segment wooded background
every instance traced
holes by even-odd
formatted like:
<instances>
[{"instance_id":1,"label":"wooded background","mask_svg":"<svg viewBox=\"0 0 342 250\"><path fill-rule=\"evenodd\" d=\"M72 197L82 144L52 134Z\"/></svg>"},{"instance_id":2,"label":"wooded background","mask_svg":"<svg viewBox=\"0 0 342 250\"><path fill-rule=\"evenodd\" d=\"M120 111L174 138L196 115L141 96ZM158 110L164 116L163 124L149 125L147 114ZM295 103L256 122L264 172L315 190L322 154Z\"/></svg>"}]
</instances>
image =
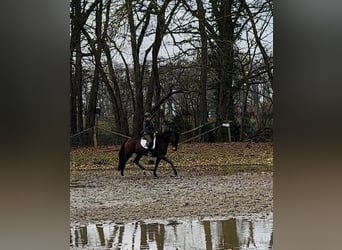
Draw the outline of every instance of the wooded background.
<instances>
[{"instance_id":1,"label":"wooded background","mask_svg":"<svg viewBox=\"0 0 342 250\"><path fill-rule=\"evenodd\" d=\"M144 112L149 111L153 114L153 122L158 130L173 129L183 132L204 124L202 132L224 123L230 123L232 141L243 141L250 140L259 141L272 140L273 124L273 1L265 0L154 0L150 1L132 0L71 0L70 5L70 133L72 145L93 145L94 128L102 127L106 130L130 136L141 135ZM218 129L198 139L205 141L225 141L227 137L227 129ZM102 134L103 143L116 143L116 139L108 135Z\"/></svg>"}]
</instances>

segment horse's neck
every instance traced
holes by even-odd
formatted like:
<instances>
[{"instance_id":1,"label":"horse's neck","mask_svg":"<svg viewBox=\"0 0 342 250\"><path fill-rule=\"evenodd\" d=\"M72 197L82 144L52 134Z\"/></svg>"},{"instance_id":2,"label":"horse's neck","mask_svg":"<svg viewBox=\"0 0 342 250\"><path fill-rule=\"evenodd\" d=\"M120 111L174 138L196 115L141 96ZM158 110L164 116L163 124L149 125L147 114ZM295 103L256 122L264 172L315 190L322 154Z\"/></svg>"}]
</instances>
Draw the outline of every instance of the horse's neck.
<instances>
[{"instance_id":1,"label":"horse's neck","mask_svg":"<svg viewBox=\"0 0 342 250\"><path fill-rule=\"evenodd\" d=\"M161 136L157 136L156 141L157 144L159 140L159 144L160 143L164 145L166 145L166 147L169 145L170 141L171 140L167 137Z\"/></svg>"}]
</instances>

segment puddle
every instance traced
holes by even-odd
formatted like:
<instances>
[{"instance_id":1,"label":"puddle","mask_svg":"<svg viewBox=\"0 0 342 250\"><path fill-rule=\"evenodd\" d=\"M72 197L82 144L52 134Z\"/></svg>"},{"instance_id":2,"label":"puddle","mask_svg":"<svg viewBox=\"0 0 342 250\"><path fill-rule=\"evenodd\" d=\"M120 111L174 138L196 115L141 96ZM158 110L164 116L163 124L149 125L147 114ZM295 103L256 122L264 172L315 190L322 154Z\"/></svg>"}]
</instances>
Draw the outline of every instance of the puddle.
<instances>
[{"instance_id":1,"label":"puddle","mask_svg":"<svg viewBox=\"0 0 342 250\"><path fill-rule=\"evenodd\" d=\"M273 241L273 219L256 219L234 218L226 220L181 220L151 221L136 222L124 224L113 223L101 224L92 224L70 227L70 249L142 249L161 250L176 249L180 250L197 249L215 250L226 249L239 250L256 249L261 250L268 249L272 249Z\"/></svg>"}]
</instances>

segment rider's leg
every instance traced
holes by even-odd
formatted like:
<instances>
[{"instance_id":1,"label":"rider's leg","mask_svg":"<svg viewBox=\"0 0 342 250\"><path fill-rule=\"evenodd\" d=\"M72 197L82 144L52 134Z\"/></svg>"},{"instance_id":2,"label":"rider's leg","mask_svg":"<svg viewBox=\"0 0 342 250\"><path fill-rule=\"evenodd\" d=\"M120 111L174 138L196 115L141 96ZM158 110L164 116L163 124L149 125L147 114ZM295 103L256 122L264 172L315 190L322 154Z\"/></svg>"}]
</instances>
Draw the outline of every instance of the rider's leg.
<instances>
[{"instance_id":1,"label":"rider's leg","mask_svg":"<svg viewBox=\"0 0 342 250\"><path fill-rule=\"evenodd\" d=\"M146 135L147 144L148 150L148 156L152 156L151 147L152 149L153 143L152 136L148 134L149 135Z\"/></svg>"}]
</instances>

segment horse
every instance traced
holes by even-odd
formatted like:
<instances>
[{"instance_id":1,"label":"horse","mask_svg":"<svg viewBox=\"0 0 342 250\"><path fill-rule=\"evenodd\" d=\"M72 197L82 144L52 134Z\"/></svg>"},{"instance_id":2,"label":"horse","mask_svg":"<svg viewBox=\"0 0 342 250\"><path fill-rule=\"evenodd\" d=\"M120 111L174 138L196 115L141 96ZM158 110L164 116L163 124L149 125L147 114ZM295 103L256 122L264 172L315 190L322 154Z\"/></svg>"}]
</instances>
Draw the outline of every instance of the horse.
<instances>
[{"instance_id":1,"label":"horse","mask_svg":"<svg viewBox=\"0 0 342 250\"><path fill-rule=\"evenodd\" d=\"M170 131L166 131L156 135L156 141L154 149L152 149L152 157L156 157L155 165L153 171L154 176L157 177L156 171L159 164L161 160L168 162L171 166L176 177L177 175L177 171L171 160L166 157L168 146L171 142L172 150L176 151L178 146L179 136L178 132ZM144 166L142 166L139 162L142 156L147 155L148 150L142 147L140 143L141 138L132 138L124 142L121 147L119 152L119 156L118 171L121 171L121 175L124 176L124 169L127 161L135 152L136 156L133 161L138 167L144 170L144 175L146 170Z\"/></svg>"}]
</instances>

